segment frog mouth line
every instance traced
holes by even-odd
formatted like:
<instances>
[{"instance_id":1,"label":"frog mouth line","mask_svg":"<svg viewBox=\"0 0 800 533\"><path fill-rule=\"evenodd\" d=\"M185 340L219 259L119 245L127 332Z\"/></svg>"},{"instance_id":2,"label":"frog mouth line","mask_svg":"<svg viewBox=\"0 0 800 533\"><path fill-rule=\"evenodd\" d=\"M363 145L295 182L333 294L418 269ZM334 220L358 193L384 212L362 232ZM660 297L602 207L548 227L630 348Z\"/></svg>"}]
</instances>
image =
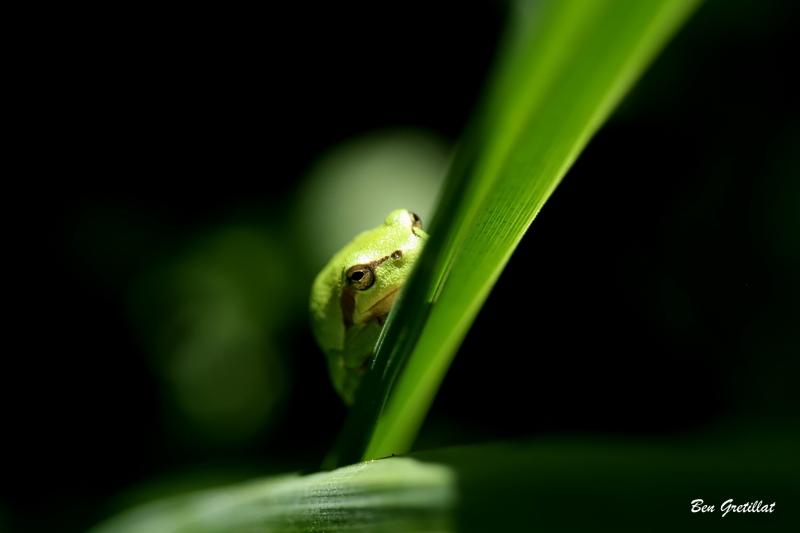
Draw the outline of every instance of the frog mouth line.
<instances>
[{"instance_id":1,"label":"frog mouth line","mask_svg":"<svg viewBox=\"0 0 800 533\"><path fill-rule=\"evenodd\" d=\"M387 294L369 308L369 314L371 319L376 319L389 314L399 289L398 287Z\"/></svg>"}]
</instances>

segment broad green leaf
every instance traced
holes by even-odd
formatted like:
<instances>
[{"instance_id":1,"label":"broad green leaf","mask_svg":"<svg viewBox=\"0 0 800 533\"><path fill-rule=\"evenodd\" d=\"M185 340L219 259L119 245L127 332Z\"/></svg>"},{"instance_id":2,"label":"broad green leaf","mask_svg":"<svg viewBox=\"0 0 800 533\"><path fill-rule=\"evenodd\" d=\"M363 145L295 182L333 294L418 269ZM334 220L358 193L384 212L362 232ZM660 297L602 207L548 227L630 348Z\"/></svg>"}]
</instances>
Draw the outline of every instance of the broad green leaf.
<instances>
[{"instance_id":1,"label":"broad green leaf","mask_svg":"<svg viewBox=\"0 0 800 533\"><path fill-rule=\"evenodd\" d=\"M545 2L520 1L513 4L508 28L482 101L461 141L430 230L431 238L417 268L391 314L373 362L333 453L326 460L327 467L408 451L463 338L526 229L591 138L639 76L698 4L699 0L562 0Z\"/></svg>"},{"instance_id":2,"label":"broad green leaf","mask_svg":"<svg viewBox=\"0 0 800 533\"><path fill-rule=\"evenodd\" d=\"M375 532L416 531L445 532L454 530L455 484L454 474L449 467L398 457L351 465L334 471L307 475L291 474L258 479L232 486L182 495L140 506L119 515L93 529L91 533L214 533L247 531L252 532L351 531Z\"/></svg>"},{"instance_id":3,"label":"broad green leaf","mask_svg":"<svg viewBox=\"0 0 800 533\"><path fill-rule=\"evenodd\" d=\"M668 440L629 439L623 440L577 437L463 446L371 461L305 476L293 474L263 478L223 488L182 495L131 509L94 528L90 533L250 533L315 531L388 533L393 532L588 531L606 528L615 531L707 531L718 523L727 531L792 531L791 522L795 522L794 505L800 495L800 464L796 459L800 432L777 423L771 428L743 428ZM730 499L734 507L759 502L760 513L730 511L724 518L722 506ZM692 501L698 499L716 507L713 513L692 513Z\"/></svg>"}]
</instances>

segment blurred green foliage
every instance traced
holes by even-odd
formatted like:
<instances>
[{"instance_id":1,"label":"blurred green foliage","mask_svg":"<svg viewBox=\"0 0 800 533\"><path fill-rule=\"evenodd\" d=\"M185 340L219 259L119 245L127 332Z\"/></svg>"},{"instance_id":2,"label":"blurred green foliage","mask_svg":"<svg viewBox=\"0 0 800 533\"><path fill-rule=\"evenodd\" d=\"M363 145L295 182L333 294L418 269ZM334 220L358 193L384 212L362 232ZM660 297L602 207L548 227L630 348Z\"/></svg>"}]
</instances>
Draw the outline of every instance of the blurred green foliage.
<instances>
[{"instance_id":1,"label":"blurred green foliage","mask_svg":"<svg viewBox=\"0 0 800 533\"><path fill-rule=\"evenodd\" d=\"M399 208L410 209L422 218L424 228L430 223L440 186L446 173L450 157L450 144L438 134L418 128L405 127L372 131L347 140L327 150L315 160L299 186L292 219L299 251L315 275L339 249L352 240L355 235L382 222L388 213Z\"/></svg>"},{"instance_id":2,"label":"blurred green foliage","mask_svg":"<svg viewBox=\"0 0 800 533\"><path fill-rule=\"evenodd\" d=\"M304 288L292 283L291 265L284 259L291 253L264 229L239 225L219 227L194 239L172 258L160 263L135 283L131 298L131 314L143 339L152 369L162 383L162 392L174 422L184 422L205 439L234 444L253 438L273 424L291 384L285 353L281 353L279 336L297 314Z\"/></svg>"}]
</instances>

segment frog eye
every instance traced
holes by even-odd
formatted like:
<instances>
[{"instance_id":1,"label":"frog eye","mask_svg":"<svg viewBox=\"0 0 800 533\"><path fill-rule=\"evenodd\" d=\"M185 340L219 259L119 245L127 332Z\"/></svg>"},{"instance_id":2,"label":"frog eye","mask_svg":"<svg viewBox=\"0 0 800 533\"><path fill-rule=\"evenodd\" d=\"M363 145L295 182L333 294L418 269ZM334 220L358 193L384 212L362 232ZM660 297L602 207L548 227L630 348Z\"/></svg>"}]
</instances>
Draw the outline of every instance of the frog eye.
<instances>
[{"instance_id":1,"label":"frog eye","mask_svg":"<svg viewBox=\"0 0 800 533\"><path fill-rule=\"evenodd\" d=\"M409 211L408 213L410 217L411 221L411 225L413 229L414 228L422 229L422 222L420 217L414 213Z\"/></svg>"},{"instance_id":2,"label":"frog eye","mask_svg":"<svg viewBox=\"0 0 800 533\"><path fill-rule=\"evenodd\" d=\"M347 283L357 290L365 290L372 286L375 280L374 274L371 268L367 265L356 265L347 270L346 276Z\"/></svg>"}]
</instances>

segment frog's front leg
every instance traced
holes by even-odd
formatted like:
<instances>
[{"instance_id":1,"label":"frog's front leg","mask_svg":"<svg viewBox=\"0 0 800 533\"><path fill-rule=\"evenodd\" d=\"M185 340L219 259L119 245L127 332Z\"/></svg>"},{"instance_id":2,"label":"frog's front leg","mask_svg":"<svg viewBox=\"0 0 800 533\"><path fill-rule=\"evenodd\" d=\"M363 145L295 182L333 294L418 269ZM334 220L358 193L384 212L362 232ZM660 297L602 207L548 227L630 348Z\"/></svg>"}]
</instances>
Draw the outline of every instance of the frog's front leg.
<instances>
[{"instance_id":1,"label":"frog's front leg","mask_svg":"<svg viewBox=\"0 0 800 533\"><path fill-rule=\"evenodd\" d=\"M346 332L344 349L337 357L329 359L329 367L336 389L348 405L353 405L355 392L374 353L375 348L385 317L379 317L362 324L351 325Z\"/></svg>"}]
</instances>

